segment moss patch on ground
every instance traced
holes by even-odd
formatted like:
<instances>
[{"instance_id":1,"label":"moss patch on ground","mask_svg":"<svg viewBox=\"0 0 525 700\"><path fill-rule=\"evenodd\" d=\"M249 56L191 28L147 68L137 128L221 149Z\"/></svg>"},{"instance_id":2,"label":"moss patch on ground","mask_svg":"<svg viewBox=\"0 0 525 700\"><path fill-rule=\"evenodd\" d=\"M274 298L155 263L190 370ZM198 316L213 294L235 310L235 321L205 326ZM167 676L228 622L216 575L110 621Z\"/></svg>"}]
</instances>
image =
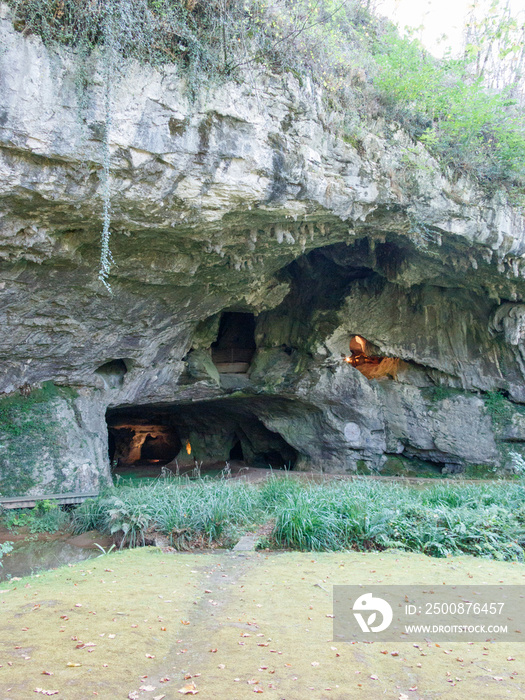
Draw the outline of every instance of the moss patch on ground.
<instances>
[{"instance_id":1,"label":"moss patch on ground","mask_svg":"<svg viewBox=\"0 0 525 700\"><path fill-rule=\"evenodd\" d=\"M456 643L434 645L421 640L419 649L410 644L345 644L332 642L332 584L352 583L441 584L525 584L525 568L522 564L488 561L470 557L434 559L421 555L396 552L372 553L255 553L172 554L149 548L115 554L2 586L0 595L1 639L0 698L32 698L35 688L58 690L57 699L127 698L130 692L141 698L177 698L182 687L193 682L204 700L253 698L254 687L277 699L370 699L407 697L421 700L519 697L525 690L525 666L520 644ZM380 652L400 651L398 657ZM97 645L76 648L81 642Z\"/></svg>"}]
</instances>

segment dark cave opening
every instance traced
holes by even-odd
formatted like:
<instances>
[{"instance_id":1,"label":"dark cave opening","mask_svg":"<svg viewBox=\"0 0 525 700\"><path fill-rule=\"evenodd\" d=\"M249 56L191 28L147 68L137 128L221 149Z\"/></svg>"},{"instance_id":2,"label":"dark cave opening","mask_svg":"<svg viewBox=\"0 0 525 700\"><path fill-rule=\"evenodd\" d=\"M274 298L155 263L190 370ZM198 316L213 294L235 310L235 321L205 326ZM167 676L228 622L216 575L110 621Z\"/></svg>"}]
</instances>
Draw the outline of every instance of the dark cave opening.
<instances>
[{"instance_id":1,"label":"dark cave opening","mask_svg":"<svg viewBox=\"0 0 525 700\"><path fill-rule=\"evenodd\" d=\"M241 440L237 440L234 444L230 451L229 456L230 460L235 460L244 461L244 454L242 448Z\"/></svg>"},{"instance_id":2,"label":"dark cave opening","mask_svg":"<svg viewBox=\"0 0 525 700\"><path fill-rule=\"evenodd\" d=\"M234 461L253 467L280 469L292 469L298 459L298 453L280 434L267 428L260 417L271 411L271 404L276 400L269 398L237 397L233 399L218 399L184 404L132 406L109 409L106 416L108 426L110 458L113 468L128 473L148 467L160 467L169 465L169 469L190 469L197 465L210 470L222 468L227 461Z\"/></svg>"},{"instance_id":3,"label":"dark cave opening","mask_svg":"<svg viewBox=\"0 0 525 700\"><path fill-rule=\"evenodd\" d=\"M255 335L255 318L253 313L225 312L221 316L217 340L211 345L212 359L220 373L247 373L256 350Z\"/></svg>"},{"instance_id":4,"label":"dark cave opening","mask_svg":"<svg viewBox=\"0 0 525 700\"><path fill-rule=\"evenodd\" d=\"M131 362L130 360L118 359L113 359L103 364L96 369L95 372L102 380L106 388L114 388L122 386L124 381L124 378L128 371L128 366Z\"/></svg>"}]
</instances>

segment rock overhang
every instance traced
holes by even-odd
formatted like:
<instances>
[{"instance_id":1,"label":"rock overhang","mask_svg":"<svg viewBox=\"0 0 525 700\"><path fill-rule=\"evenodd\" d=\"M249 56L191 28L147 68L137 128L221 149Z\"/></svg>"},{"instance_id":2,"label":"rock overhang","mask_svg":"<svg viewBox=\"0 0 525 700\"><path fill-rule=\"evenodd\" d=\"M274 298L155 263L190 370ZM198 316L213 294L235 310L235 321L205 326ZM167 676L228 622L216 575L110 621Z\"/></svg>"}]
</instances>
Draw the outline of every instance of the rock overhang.
<instances>
[{"instance_id":1,"label":"rock overhang","mask_svg":"<svg viewBox=\"0 0 525 700\"><path fill-rule=\"evenodd\" d=\"M208 353L214 340L213 328L223 312L255 313L257 350L244 392L311 404L319 420L268 415L265 420L296 450L314 440L304 465L353 471L360 460L378 470L388 454L419 453L439 464L484 461L477 450L458 455L458 436L442 441L442 423L430 418L436 404L450 415L469 413L487 435L487 464L499 463L489 438L499 432L484 421L478 393L498 390L517 403L524 401L521 313L524 286L521 257L525 252L523 218L500 194L489 198L470 181L448 177L420 144L414 144L399 127L380 120L368 124L357 149L329 128L326 109L309 83L302 86L291 76L262 75L256 92L248 83L219 86L189 103L175 68L160 72L130 64L115 86L111 146L113 207L111 297L96 280L102 205L100 125L104 123L102 85L95 80L80 106L72 81L73 56L65 51L50 54L37 38L22 38L3 15L0 30L5 40L0 169L1 223L0 250L3 339L0 390L6 395L47 382L82 390L86 415L96 413L98 429L103 432L106 407L227 399L239 388L217 377L209 361L191 352ZM340 363L353 334L362 334L386 355L401 358L407 365L397 379L371 383ZM424 395L437 386L465 393L467 403L459 409ZM422 448L412 432L398 427L404 410L430 434ZM126 374L100 376L99 367L112 362L126 362ZM508 409L518 416L519 406L509 402Z\"/></svg>"}]
</instances>

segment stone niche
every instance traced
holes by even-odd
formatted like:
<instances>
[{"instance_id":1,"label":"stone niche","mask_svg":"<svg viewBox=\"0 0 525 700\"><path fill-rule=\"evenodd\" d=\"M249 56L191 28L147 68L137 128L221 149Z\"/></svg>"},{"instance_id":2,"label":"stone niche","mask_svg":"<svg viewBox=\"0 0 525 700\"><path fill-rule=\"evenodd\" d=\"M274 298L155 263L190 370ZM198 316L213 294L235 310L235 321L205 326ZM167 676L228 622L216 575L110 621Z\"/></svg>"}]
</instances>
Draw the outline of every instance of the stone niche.
<instances>
[{"instance_id":1,"label":"stone niche","mask_svg":"<svg viewBox=\"0 0 525 700\"><path fill-rule=\"evenodd\" d=\"M211 354L212 360L220 374L243 374L247 373L256 350L255 335L255 318L253 313L225 312L221 316L217 340L211 345Z\"/></svg>"}]
</instances>

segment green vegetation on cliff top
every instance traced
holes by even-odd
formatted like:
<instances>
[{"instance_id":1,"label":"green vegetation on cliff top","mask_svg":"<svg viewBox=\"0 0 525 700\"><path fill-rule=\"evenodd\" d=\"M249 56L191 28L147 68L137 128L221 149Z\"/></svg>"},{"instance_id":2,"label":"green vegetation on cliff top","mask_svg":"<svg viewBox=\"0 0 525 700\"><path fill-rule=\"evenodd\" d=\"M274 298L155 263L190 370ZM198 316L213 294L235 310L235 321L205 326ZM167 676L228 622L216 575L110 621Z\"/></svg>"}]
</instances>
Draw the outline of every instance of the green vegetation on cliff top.
<instances>
[{"instance_id":1,"label":"green vegetation on cliff top","mask_svg":"<svg viewBox=\"0 0 525 700\"><path fill-rule=\"evenodd\" d=\"M83 0L7 0L13 11L15 27L26 34L39 34L47 45L60 44L74 47L80 54L77 82L82 90L91 80L88 57L96 46L102 47L110 67L118 65L114 57L129 58L156 65L175 63L185 75L190 94L211 80L247 80L256 84L259 71L291 72L301 80L310 79L322 88L326 99L339 119L338 127L348 142L359 145L367 120L378 116L403 125L415 140L420 140L451 171L472 176L490 190L503 186L519 199L525 182L525 120L513 97L514 83L498 91L488 89L478 69L479 56L472 44L462 60L436 60L414 40L400 37L389 21L373 16L368 0L177 0L97 0L88 3ZM499 17L502 37L513 19ZM508 52L517 48L510 43L501 49Z\"/></svg>"}]
</instances>

